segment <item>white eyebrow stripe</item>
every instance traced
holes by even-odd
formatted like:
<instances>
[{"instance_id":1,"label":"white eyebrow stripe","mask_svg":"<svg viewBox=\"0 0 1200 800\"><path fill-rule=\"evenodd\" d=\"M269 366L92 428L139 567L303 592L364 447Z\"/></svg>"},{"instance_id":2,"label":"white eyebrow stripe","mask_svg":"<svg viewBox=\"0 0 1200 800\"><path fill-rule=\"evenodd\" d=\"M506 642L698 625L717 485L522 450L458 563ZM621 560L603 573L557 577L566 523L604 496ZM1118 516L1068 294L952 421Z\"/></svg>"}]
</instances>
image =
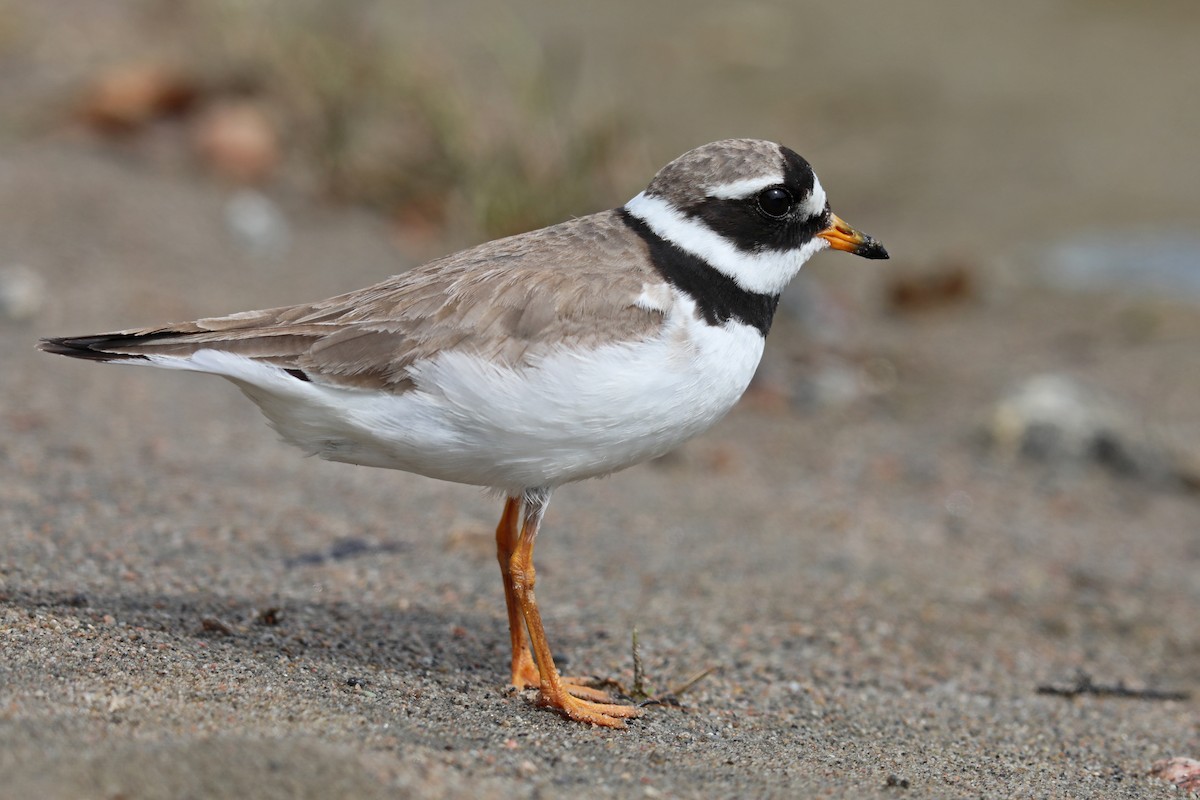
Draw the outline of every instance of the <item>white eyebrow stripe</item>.
<instances>
[{"instance_id":1,"label":"white eyebrow stripe","mask_svg":"<svg viewBox=\"0 0 1200 800\"><path fill-rule=\"evenodd\" d=\"M803 211L806 217L817 217L823 214L827 203L827 199L826 194L816 175L813 173L813 180L812 191L802 204Z\"/></svg>"},{"instance_id":2,"label":"white eyebrow stripe","mask_svg":"<svg viewBox=\"0 0 1200 800\"><path fill-rule=\"evenodd\" d=\"M759 177L744 179L720 185L708 192L708 196L721 199L736 199L745 198L770 186L782 184L784 180L782 175L767 175Z\"/></svg>"}]
</instances>

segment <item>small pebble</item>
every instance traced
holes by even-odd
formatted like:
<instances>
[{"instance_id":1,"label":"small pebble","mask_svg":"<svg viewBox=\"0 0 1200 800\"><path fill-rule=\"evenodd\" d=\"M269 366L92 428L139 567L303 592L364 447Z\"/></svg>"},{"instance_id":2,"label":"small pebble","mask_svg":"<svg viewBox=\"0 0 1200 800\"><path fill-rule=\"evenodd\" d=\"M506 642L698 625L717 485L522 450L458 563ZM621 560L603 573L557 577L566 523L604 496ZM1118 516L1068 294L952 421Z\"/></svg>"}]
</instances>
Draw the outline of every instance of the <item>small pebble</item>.
<instances>
[{"instance_id":1,"label":"small pebble","mask_svg":"<svg viewBox=\"0 0 1200 800\"><path fill-rule=\"evenodd\" d=\"M1151 767L1150 775L1173 783L1184 792L1200 792L1200 761L1193 759L1180 757L1157 761Z\"/></svg>"},{"instance_id":2,"label":"small pebble","mask_svg":"<svg viewBox=\"0 0 1200 800\"><path fill-rule=\"evenodd\" d=\"M284 214L272 200L262 193L251 189L244 189L234 193L227 202L225 209L226 226L234 239L253 253L261 255L273 255L285 252L288 248L291 236L290 227Z\"/></svg>"},{"instance_id":3,"label":"small pebble","mask_svg":"<svg viewBox=\"0 0 1200 800\"><path fill-rule=\"evenodd\" d=\"M24 321L36 316L44 307L46 299L46 284L40 275L29 267L19 264L0 267L0 318L13 321Z\"/></svg>"},{"instance_id":4,"label":"small pebble","mask_svg":"<svg viewBox=\"0 0 1200 800\"><path fill-rule=\"evenodd\" d=\"M985 425L988 441L1002 454L1017 455L1055 467L1089 463L1101 466L1114 474L1157 482L1182 479L1180 456L1164 444L1148 425L1134 413L1122 408L1103 393L1062 374L1043 374L1028 378L1006 394L993 408Z\"/></svg>"}]
</instances>

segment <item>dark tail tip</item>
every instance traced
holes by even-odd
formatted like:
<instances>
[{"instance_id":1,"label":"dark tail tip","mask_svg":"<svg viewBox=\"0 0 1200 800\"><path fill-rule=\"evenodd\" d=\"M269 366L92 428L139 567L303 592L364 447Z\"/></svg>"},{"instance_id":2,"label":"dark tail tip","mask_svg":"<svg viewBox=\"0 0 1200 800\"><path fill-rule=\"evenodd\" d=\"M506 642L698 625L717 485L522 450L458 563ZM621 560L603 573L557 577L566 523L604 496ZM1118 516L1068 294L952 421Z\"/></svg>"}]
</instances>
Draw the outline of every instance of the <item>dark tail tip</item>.
<instances>
[{"instance_id":1,"label":"dark tail tip","mask_svg":"<svg viewBox=\"0 0 1200 800\"><path fill-rule=\"evenodd\" d=\"M134 359L144 359L144 356L109 352L104 349L104 345L110 345L113 341L112 337L106 336L85 336L81 337L42 338L38 344L38 349L50 353L88 360L104 362L108 361Z\"/></svg>"}]
</instances>

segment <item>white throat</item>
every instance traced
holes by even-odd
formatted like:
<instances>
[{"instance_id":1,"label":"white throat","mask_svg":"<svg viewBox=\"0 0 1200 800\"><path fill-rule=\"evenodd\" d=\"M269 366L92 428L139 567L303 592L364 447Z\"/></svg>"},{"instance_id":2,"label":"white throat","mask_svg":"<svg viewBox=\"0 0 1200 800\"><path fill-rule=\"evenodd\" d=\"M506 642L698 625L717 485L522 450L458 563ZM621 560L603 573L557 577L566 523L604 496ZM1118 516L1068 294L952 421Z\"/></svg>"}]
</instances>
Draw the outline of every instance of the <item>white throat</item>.
<instances>
[{"instance_id":1,"label":"white throat","mask_svg":"<svg viewBox=\"0 0 1200 800\"><path fill-rule=\"evenodd\" d=\"M625 205L625 210L643 222L658 236L689 253L702 259L715 269L733 280L743 290L760 294L779 295L811 256L828 247L828 242L817 236L799 248L788 250L764 250L752 253L741 251L732 243L697 220L686 217L666 200L641 192Z\"/></svg>"}]
</instances>

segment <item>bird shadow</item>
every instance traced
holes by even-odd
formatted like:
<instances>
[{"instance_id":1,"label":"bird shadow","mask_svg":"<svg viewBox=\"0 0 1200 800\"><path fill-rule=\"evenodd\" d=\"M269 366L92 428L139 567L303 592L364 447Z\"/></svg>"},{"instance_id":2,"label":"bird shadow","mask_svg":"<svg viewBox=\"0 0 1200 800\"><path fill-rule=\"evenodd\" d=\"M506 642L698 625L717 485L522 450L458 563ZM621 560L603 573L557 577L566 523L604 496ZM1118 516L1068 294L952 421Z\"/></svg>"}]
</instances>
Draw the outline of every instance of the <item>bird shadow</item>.
<instances>
[{"instance_id":1,"label":"bird shadow","mask_svg":"<svg viewBox=\"0 0 1200 800\"><path fill-rule=\"evenodd\" d=\"M335 678L342 674L351 686L365 675L390 674L397 682L412 674L460 686L464 680L498 685L507 680L508 638L504 616L416 607L401 608L337 601L273 601L221 593L97 593L68 589L9 589L0 595L0 604L32 615L38 609L62 619L73 618L98 630L115 629L125 637L152 640L160 646L225 651L275 663L281 658L308 661Z\"/></svg>"}]
</instances>

